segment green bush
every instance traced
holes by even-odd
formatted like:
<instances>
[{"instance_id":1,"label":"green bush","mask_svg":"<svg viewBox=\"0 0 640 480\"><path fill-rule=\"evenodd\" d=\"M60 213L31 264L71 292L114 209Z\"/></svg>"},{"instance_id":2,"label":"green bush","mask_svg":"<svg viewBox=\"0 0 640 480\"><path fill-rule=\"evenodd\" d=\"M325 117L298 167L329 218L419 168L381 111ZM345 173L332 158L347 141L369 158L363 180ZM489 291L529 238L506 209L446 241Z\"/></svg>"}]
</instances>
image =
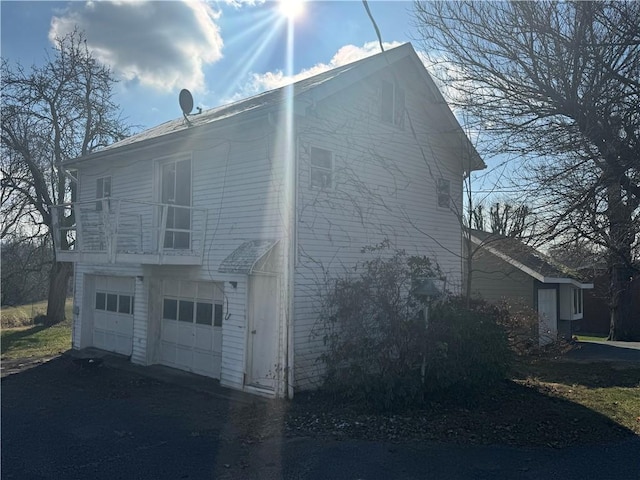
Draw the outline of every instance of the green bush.
<instances>
[{"instance_id":1,"label":"green bush","mask_svg":"<svg viewBox=\"0 0 640 480\"><path fill-rule=\"evenodd\" d=\"M476 305L467 309L459 299L451 299L433 306L425 319L425 299L419 297L414 289L418 277L437 277L441 275L437 265L425 257L407 255L402 251L398 251L388 258L379 257L359 264L351 275L333 280L329 286L321 321L326 349L321 359L326 368L323 390L333 396L369 408L385 410L406 408L454 391L473 391L504 377L508 366L509 352L504 331L497 323L496 315L488 308L484 310Z\"/></svg>"}]
</instances>

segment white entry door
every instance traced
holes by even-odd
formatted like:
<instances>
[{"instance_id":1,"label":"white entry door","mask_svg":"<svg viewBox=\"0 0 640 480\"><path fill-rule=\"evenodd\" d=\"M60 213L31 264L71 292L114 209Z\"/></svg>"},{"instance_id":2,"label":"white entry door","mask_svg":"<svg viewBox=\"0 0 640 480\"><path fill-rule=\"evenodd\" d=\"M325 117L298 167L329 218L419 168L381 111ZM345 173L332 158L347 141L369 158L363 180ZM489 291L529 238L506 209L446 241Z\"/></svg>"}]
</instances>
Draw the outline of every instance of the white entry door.
<instances>
[{"instance_id":1,"label":"white entry door","mask_svg":"<svg viewBox=\"0 0 640 480\"><path fill-rule=\"evenodd\" d=\"M249 278L249 333L248 384L269 389L274 389L278 365L277 353L278 345L279 299L278 278L274 276L254 275Z\"/></svg>"},{"instance_id":2,"label":"white entry door","mask_svg":"<svg viewBox=\"0 0 640 480\"><path fill-rule=\"evenodd\" d=\"M125 277L95 276L95 292L93 316L93 346L100 349L128 356L132 354L133 336L134 278Z\"/></svg>"},{"instance_id":3,"label":"white entry door","mask_svg":"<svg viewBox=\"0 0 640 480\"><path fill-rule=\"evenodd\" d=\"M539 327L539 341L540 345L545 345L556 341L557 337L557 289L538 289L538 305Z\"/></svg>"}]
</instances>

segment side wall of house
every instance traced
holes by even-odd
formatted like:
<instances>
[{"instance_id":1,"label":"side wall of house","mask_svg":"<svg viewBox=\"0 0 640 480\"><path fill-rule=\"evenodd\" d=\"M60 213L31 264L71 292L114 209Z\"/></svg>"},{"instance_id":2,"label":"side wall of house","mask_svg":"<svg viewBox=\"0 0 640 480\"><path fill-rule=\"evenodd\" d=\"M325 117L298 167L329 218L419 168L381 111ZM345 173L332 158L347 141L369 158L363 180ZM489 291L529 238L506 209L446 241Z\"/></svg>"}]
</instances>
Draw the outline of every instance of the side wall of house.
<instances>
[{"instance_id":1,"label":"side wall of house","mask_svg":"<svg viewBox=\"0 0 640 480\"><path fill-rule=\"evenodd\" d=\"M390 71L382 72L310 106L297 123L297 252L295 271L295 323L294 327L295 385L298 390L313 387L319 379L323 367L316 360L323 347L323 327L318 323L322 294L327 278L344 275L358 262L372 256L362 254L362 248L388 241L391 248L376 255L390 255L394 249L403 249L410 255L424 255L438 262L446 278L449 290L459 292L461 281L461 229L457 214L462 204L462 158L447 148L442 137L452 132L439 132L445 122L432 116L436 110L422 80L411 63L400 65L396 76ZM381 120L381 99L382 81L401 86L404 92L406 111L396 125ZM322 189L312 184L311 152L315 148L331 152L333 164L329 185ZM450 186L450 207L439 206L437 186L439 179L446 180Z\"/></svg>"},{"instance_id":2,"label":"side wall of house","mask_svg":"<svg viewBox=\"0 0 640 480\"><path fill-rule=\"evenodd\" d=\"M283 173L285 157L274 143L274 128L266 117L246 124L214 129L207 127L194 128L188 137L175 135L170 143L159 138L155 144L122 153L115 152L109 157L82 164L80 170L79 201L88 202L89 208L96 198L98 178L111 176L111 198L144 202L160 202L158 164L173 158L192 158L192 206L208 209L203 266L171 266L77 265L76 292L78 306L89 301L83 291L83 273L91 272L108 275L141 276L144 280L141 286L145 293L144 306L136 299L136 315L145 315L149 320L144 324L134 323L134 334L146 341L134 342L134 354L131 359L140 363L153 363L157 356L156 345L162 308L157 303L158 288L154 288L153 279L163 277L192 281L223 282L235 281L235 289L225 282L225 289L221 377L221 384L242 388L245 370L247 336L246 276L221 274L217 272L220 263L244 242L257 239L280 239L283 235L283 206L281 197L285 182ZM79 349L83 322L74 321L74 346ZM149 303L150 296L154 296L155 305Z\"/></svg>"},{"instance_id":3,"label":"side wall of house","mask_svg":"<svg viewBox=\"0 0 640 480\"><path fill-rule=\"evenodd\" d=\"M471 295L485 300L492 303L506 301L515 308L522 307L531 309L535 308L534 301L534 279L515 267L485 250L480 249L473 256L473 269L471 283Z\"/></svg>"}]
</instances>

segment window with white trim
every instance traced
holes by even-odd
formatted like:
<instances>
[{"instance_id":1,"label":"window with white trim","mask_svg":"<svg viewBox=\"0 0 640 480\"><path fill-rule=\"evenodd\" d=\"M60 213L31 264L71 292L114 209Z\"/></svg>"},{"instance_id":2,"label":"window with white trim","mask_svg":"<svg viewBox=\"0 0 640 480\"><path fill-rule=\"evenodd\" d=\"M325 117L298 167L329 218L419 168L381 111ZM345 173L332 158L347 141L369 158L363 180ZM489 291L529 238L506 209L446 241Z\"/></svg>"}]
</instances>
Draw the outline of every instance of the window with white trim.
<instances>
[{"instance_id":1,"label":"window with white trim","mask_svg":"<svg viewBox=\"0 0 640 480\"><path fill-rule=\"evenodd\" d=\"M315 147L311 147L310 152L310 184L312 188L329 189L333 188L333 155L331 151L324 149Z\"/></svg>"},{"instance_id":2,"label":"window with white trim","mask_svg":"<svg viewBox=\"0 0 640 480\"><path fill-rule=\"evenodd\" d=\"M573 315L579 315L583 313L583 293L582 289L578 288L573 288Z\"/></svg>"},{"instance_id":3,"label":"window with white trim","mask_svg":"<svg viewBox=\"0 0 640 480\"><path fill-rule=\"evenodd\" d=\"M176 320L181 322L220 327L222 326L223 314L222 304L218 302L212 303L213 302L199 300L195 301L191 300L165 297L163 300L163 318L169 320Z\"/></svg>"},{"instance_id":4,"label":"window with white trim","mask_svg":"<svg viewBox=\"0 0 640 480\"><path fill-rule=\"evenodd\" d=\"M104 200L111 198L111 176L106 176L97 178L96 185L96 211L103 211Z\"/></svg>"},{"instance_id":5,"label":"window with white trim","mask_svg":"<svg viewBox=\"0 0 640 480\"><path fill-rule=\"evenodd\" d=\"M405 90L392 82L382 81L381 94L381 119L385 122L393 124L402 127L404 126L405 106Z\"/></svg>"},{"instance_id":6,"label":"window with white trim","mask_svg":"<svg viewBox=\"0 0 640 480\"><path fill-rule=\"evenodd\" d=\"M130 295L112 293L96 291L95 298L95 309L99 310L125 314L129 315L133 314L134 304L134 297Z\"/></svg>"},{"instance_id":7,"label":"window with white trim","mask_svg":"<svg viewBox=\"0 0 640 480\"><path fill-rule=\"evenodd\" d=\"M442 178L437 178L437 203L438 207L443 208L450 208L450 181Z\"/></svg>"}]
</instances>

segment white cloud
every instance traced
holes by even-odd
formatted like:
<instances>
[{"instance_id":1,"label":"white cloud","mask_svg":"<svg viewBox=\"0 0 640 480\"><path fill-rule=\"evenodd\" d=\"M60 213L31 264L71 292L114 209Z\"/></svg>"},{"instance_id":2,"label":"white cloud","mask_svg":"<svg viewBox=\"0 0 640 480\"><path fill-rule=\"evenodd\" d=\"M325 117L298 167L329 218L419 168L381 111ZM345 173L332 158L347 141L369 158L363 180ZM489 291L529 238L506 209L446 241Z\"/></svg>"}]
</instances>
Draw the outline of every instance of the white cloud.
<instances>
[{"instance_id":1,"label":"white cloud","mask_svg":"<svg viewBox=\"0 0 640 480\"><path fill-rule=\"evenodd\" d=\"M311 77L329 70L338 67L354 62L363 58L371 56L380 52L380 47L378 42L367 42L361 47L350 45L346 45L340 48L328 63L319 63L311 67L292 75L286 75L283 71L279 70L263 73L253 73L251 76L251 81L244 85L230 100L237 100L269 90L281 87L288 84ZM399 46L403 42L382 42L385 50Z\"/></svg>"},{"instance_id":2,"label":"white cloud","mask_svg":"<svg viewBox=\"0 0 640 480\"><path fill-rule=\"evenodd\" d=\"M64 14L53 17L49 34L50 40L63 36L76 28L85 32L88 46L100 61L107 64L127 81L138 82L161 91L169 91L179 88L187 88L197 91L205 91L204 65L215 62L222 57L223 43L217 23L220 14L204 2L172 1L121 0L112 2L100 1L89 1L83 4L72 4Z\"/></svg>"}]
</instances>

